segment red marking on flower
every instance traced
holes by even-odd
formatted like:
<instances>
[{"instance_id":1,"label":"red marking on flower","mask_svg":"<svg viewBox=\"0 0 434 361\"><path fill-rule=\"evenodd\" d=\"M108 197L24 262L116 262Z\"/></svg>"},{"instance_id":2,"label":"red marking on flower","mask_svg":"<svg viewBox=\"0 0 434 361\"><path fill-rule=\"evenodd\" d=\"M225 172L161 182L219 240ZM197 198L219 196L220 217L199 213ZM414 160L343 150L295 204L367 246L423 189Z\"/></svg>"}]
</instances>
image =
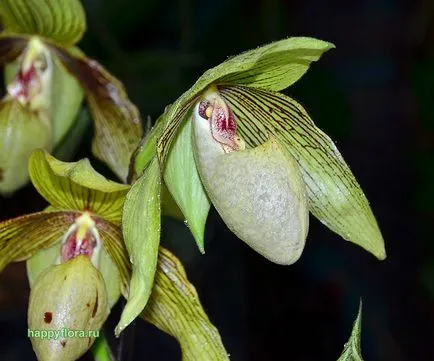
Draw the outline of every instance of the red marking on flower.
<instances>
[{"instance_id":1,"label":"red marking on flower","mask_svg":"<svg viewBox=\"0 0 434 361\"><path fill-rule=\"evenodd\" d=\"M237 127L235 117L231 109L225 106L221 106L216 102L212 113L210 125L213 138L220 143L228 146L234 150L238 148L236 141L237 137L236 133Z\"/></svg>"},{"instance_id":2,"label":"red marking on flower","mask_svg":"<svg viewBox=\"0 0 434 361\"><path fill-rule=\"evenodd\" d=\"M206 111L211 105L211 104L208 100L204 100L200 102L198 112L201 117L205 119L209 119L209 116L207 116Z\"/></svg>"},{"instance_id":3,"label":"red marking on flower","mask_svg":"<svg viewBox=\"0 0 434 361\"><path fill-rule=\"evenodd\" d=\"M66 261L75 257L79 255L85 255L91 258L93 251L97 244L96 240L92 233L88 231L83 239L80 243L78 240L75 232L71 235L67 239L62 248L61 254L62 262Z\"/></svg>"},{"instance_id":4,"label":"red marking on flower","mask_svg":"<svg viewBox=\"0 0 434 361\"><path fill-rule=\"evenodd\" d=\"M67 341L63 340L60 342L62 347L65 347L66 346L66 342Z\"/></svg>"},{"instance_id":5,"label":"red marking on flower","mask_svg":"<svg viewBox=\"0 0 434 361\"><path fill-rule=\"evenodd\" d=\"M10 88L9 86L9 91L11 95L15 98L20 99L24 99L27 104L30 101L31 91L37 84L38 81L37 76L38 75L35 66L32 64L30 68L24 73L21 69L16 77L14 82Z\"/></svg>"},{"instance_id":6,"label":"red marking on flower","mask_svg":"<svg viewBox=\"0 0 434 361\"><path fill-rule=\"evenodd\" d=\"M48 324L50 324L52 320L52 313L50 312L45 312L44 315L44 322Z\"/></svg>"}]
</instances>

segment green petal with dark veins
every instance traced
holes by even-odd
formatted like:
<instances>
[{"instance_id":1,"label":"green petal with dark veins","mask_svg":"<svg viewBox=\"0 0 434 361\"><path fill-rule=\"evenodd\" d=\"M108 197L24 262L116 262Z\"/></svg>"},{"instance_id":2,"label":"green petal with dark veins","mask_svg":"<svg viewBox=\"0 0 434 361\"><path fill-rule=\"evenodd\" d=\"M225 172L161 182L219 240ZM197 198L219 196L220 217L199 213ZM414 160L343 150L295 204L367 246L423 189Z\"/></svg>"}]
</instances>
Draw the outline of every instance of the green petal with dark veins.
<instances>
[{"instance_id":1,"label":"green petal with dark veins","mask_svg":"<svg viewBox=\"0 0 434 361\"><path fill-rule=\"evenodd\" d=\"M140 314L146 305L151 293L157 264L161 222L160 203L160 192L161 186L159 165L156 158L153 159L142 175L132 186L126 198L123 214L122 224L124 240L129 253L132 266L132 275L127 302L115 331L117 336Z\"/></svg>"},{"instance_id":2,"label":"green petal with dark veins","mask_svg":"<svg viewBox=\"0 0 434 361\"><path fill-rule=\"evenodd\" d=\"M248 85L248 86L278 91L291 85L304 75L311 63L318 60L324 52L334 47L333 44L312 38L302 37L294 37L274 42L231 58L217 66L205 72L190 89L183 94L177 101L168 108L166 119L166 126L162 135L158 142L158 155L160 162L164 164L169 151L171 142L175 135L178 127L184 118L186 113L199 94L212 84Z\"/></svg>"},{"instance_id":3,"label":"green petal with dark veins","mask_svg":"<svg viewBox=\"0 0 434 361\"><path fill-rule=\"evenodd\" d=\"M32 182L38 191L50 204L59 209L63 209L88 210L99 215L112 222L119 223L122 215L122 209L125 197L129 189L129 186L121 184L108 180L94 170L86 158L77 162L62 162L42 150L38 150L33 152L29 160L29 171Z\"/></svg>"},{"instance_id":4,"label":"green petal with dark veins","mask_svg":"<svg viewBox=\"0 0 434 361\"><path fill-rule=\"evenodd\" d=\"M158 264L153 291L149 302L141 316L147 321L151 323L163 331L176 338L182 348L182 361L201 360L225 361L230 359L223 345L218 331L212 324L208 318L200 302L199 297L194 287L188 280L184 268L178 259L166 249L160 247Z\"/></svg>"},{"instance_id":5,"label":"green petal with dark veins","mask_svg":"<svg viewBox=\"0 0 434 361\"><path fill-rule=\"evenodd\" d=\"M121 283L121 290L124 295L128 295L128 290L131 274L131 264L129 260L129 256L123 240L122 231L119 226L98 217L94 217L102 242L103 248L112 261L116 265Z\"/></svg>"},{"instance_id":6,"label":"green petal with dark veins","mask_svg":"<svg viewBox=\"0 0 434 361\"><path fill-rule=\"evenodd\" d=\"M363 361L363 358L361 354L361 346L360 342L361 336L361 326L362 306L362 302L360 302L358 314L353 326L352 332L350 338L346 344L345 344L343 352L338 361Z\"/></svg>"},{"instance_id":7,"label":"green petal with dark veins","mask_svg":"<svg viewBox=\"0 0 434 361\"><path fill-rule=\"evenodd\" d=\"M316 126L301 105L292 99L280 93L245 87L229 87L220 89L220 93L231 105L234 112L238 119L238 131L242 138L252 147L258 146L266 141L269 134L274 134L298 162L308 191L309 201L309 210L324 224L347 240L359 245L380 259L384 259L386 255L382 236L375 218L364 194L354 176L331 139Z\"/></svg>"},{"instance_id":8,"label":"green petal with dark veins","mask_svg":"<svg viewBox=\"0 0 434 361\"><path fill-rule=\"evenodd\" d=\"M56 242L60 242L61 238L75 220L76 216L80 213L71 211L60 211L48 212L44 211L23 216L8 220L0 223L0 271L8 264L12 262L21 261L30 258L38 251L53 246Z\"/></svg>"},{"instance_id":9,"label":"green petal with dark veins","mask_svg":"<svg viewBox=\"0 0 434 361\"><path fill-rule=\"evenodd\" d=\"M199 250L204 254L204 237L205 225L210 206L210 202L202 184L196 165L193 152L192 133L192 128L191 121L187 121L180 127L179 132L174 141L164 170L164 180L171 194L184 215L188 226L194 237Z\"/></svg>"},{"instance_id":10,"label":"green petal with dark veins","mask_svg":"<svg viewBox=\"0 0 434 361\"><path fill-rule=\"evenodd\" d=\"M143 131L140 116L137 108L129 99L122 83L114 77L97 62L88 58L76 49L66 50L51 43L51 48L70 72L79 80L86 92L86 97L94 123L94 134L92 146L92 151L96 157L105 162L122 181L126 182L129 171L131 156L138 146L143 135Z\"/></svg>"},{"instance_id":11,"label":"green petal with dark veins","mask_svg":"<svg viewBox=\"0 0 434 361\"><path fill-rule=\"evenodd\" d=\"M4 31L8 33L18 33L44 36L64 45L72 45L78 42L82 37L86 30L86 19L84 10L79 0L2 0L0 3L0 15L3 20Z\"/></svg>"}]
</instances>

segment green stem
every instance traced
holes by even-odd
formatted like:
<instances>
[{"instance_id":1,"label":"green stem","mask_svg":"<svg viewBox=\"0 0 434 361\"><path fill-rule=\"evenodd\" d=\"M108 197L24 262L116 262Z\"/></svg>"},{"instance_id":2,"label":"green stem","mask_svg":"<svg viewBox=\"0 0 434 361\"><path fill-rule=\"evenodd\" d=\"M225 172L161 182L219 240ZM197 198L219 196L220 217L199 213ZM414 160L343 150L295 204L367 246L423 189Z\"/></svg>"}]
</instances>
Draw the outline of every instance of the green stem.
<instances>
[{"instance_id":1,"label":"green stem","mask_svg":"<svg viewBox=\"0 0 434 361\"><path fill-rule=\"evenodd\" d=\"M99 337L96 341L91 350L95 361L115 361L115 359L110 349L109 345L105 336L102 332Z\"/></svg>"}]
</instances>

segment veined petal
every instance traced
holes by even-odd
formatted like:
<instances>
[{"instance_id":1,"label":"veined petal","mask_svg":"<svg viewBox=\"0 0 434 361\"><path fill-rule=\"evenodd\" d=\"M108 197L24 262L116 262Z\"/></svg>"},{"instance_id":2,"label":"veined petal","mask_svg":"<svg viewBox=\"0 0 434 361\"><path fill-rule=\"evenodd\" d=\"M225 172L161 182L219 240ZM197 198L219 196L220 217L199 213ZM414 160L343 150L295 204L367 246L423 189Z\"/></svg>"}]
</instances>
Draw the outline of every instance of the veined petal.
<instances>
[{"instance_id":1,"label":"veined petal","mask_svg":"<svg viewBox=\"0 0 434 361\"><path fill-rule=\"evenodd\" d=\"M123 241L122 231L120 227L103 219L98 217L94 217L96 221L97 228L101 238L103 248L116 266L121 280L122 292L125 296L128 294L128 289L131 276L131 265L129 259L128 252Z\"/></svg>"},{"instance_id":2,"label":"veined petal","mask_svg":"<svg viewBox=\"0 0 434 361\"><path fill-rule=\"evenodd\" d=\"M160 247L158 264L153 291L148 304L142 314L143 318L163 331L176 338L180 344L182 352L182 360L206 360L221 361L230 359L222 343L219 333L209 320L200 303L198 295L194 287L188 280L184 268L178 259L166 249Z\"/></svg>"},{"instance_id":3,"label":"veined petal","mask_svg":"<svg viewBox=\"0 0 434 361\"><path fill-rule=\"evenodd\" d=\"M88 210L99 215L112 222L119 223L122 215L122 209L125 197L129 189L129 186L113 182L105 178L94 170L86 158L77 162L62 162L42 150L37 150L31 156L29 162L29 171L32 182L40 194L53 206L60 209L65 209Z\"/></svg>"},{"instance_id":4,"label":"veined petal","mask_svg":"<svg viewBox=\"0 0 434 361\"><path fill-rule=\"evenodd\" d=\"M270 135L277 137L297 161L300 167L302 175L308 191L310 211L329 228L347 240L357 244L381 259L386 257L383 238L368 202L360 186L331 139L316 126L301 105L292 99L279 93L245 87L228 87L220 89L220 93L230 104L239 121L239 133L250 147L257 146L265 142Z\"/></svg>"},{"instance_id":5,"label":"veined petal","mask_svg":"<svg viewBox=\"0 0 434 361\"><path fill-rule=\"evenodd\" d=\"M124 240L129 253L132 266L132 273L127 302L115 331L117 336L142 312L151 294L158 257L158 250L160 239L161 216L160 211L160 191L161 187L160 172L157 159L154 158L142 175L132 186L130 191L127 195L124 207L122 222Z\"/></svg>"},{"instance_id":6,"label":"veined petal","mask_svg":"<svg viewBox=\"0 0 434 361\"><path fill-rule=\"evenodd\" d=\"M201 252L204 253L204 235L206 219L210 208L210 203L205 192L196 167L193 152L191 122L187 122L182 125L174 142L164 170L164 180L169 190L182 212L185 216L187 224L192 233Z\"/></svg>"},{"instance_id":7,"label":"veined petal","mask_svg":"<svg viewBox=\"0 0 434 361\"><path fill-rule=\"evenodd\" d=\"M136 107L129 99L121 82L115 78L96 61L89 59L76 49L66 50L51 43L51 48L70 72L79 80L86 91L86 96L94 122L94 135L92 149L94 155L106 163L122 181L126 181L129 170L131 156L138 146L143 134L142 126L139 113Z\"/></svg>"},{"instance_id":8,"label":"veined petal","mask_svg":"<svg viewBox=\"0 0 434 361\"><path fill-rule=\"evenodd\" d=\"M191 88L187 91L168 109L166 126L163 133L158 142L158 155L160 163L164 164L177 128L185 117L186 113L199 94L211 84L244 85L277 91L288 87L304 75L313 61L317 61L324 52L334 47L333 44L312 38L302 37L294 37L275 42L241 54L230 59L204 73Z\"/></svg>"},{"instance_id":9,"label":"veined petal","mask_svg":"<svg viewBox=\"0 0 434 361\"><path fill-rule=\"evenodd\" d=\"M212 133L210 123L219 104L214 103L211 115L201 114L201 101L195 108L193 114L194 153L199 173L209 198L227 225L238 237L263 256L275 263L289 265L297 261L303 252L308 229L308 211L306 190L295 161L275 139L271 138L263 144L252 149L228 150L226 143L220 143ZM234 146L242 146L235 133L227 139L233 139Z\"/></svg>"},{"instance_id":10,"label":"veined petal","mask_svg":"<svg viewBox=\"0 0 434 361\"><path fill-rule=\"evenodd\" d=\"M77 43L82 37L86 30L86 20L85 13L80 1L76 0L2 0L0 3L0 15L3 20L4 30L9 33L21 33L35 35L40 35L51 39L66 45L71 45Z\"/></svg>"},{"instance_id":11,"label":"veined petal","mask_svg":"<svg viewBox=\"0 0 434 361\"><path fill-rule=\"evenodd\" d=\"M9 263L24 260L32 256L39 250L53 246L56 242L60 242L61 238L80 213L71 211L63 211L45 212L46 211L23 216L8 220L0 223L0 271Z\"/></svg>"}]
</instances>

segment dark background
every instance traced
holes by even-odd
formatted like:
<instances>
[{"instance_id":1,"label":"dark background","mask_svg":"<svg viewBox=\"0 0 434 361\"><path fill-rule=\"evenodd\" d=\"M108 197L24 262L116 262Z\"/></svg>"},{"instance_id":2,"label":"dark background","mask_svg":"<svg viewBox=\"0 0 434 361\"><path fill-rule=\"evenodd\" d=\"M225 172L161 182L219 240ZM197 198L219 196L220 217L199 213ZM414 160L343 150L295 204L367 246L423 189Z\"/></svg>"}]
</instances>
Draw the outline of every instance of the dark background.
<instances>
[{"instance_id":1,"label":"dark background","mask_svg":"<svg viewBox=\"0 0 434 361\"><path fill-rule=\"evenodd\" d=\"M311 227L303 256L294 266L286 267L271 264L255 253L230 233L214 210L208 222L205 256L200 256L188 231L182 224L169 219L164 226L164 238L171 249L185 261L190 279L196 286L210 318L219 329L224 343L233 360L336 360L349 336L360 298L363 298L362 347L365 360L434 360L434 211L434 5L434 1L373 1L183 0L177 1L137 0L83 0L88 16L88 32L80 46L86 53L100 61L125 83L131 97L141 109L144 119L148 114L154 119L207 69L242 51L289 36L311 36L333 42L337 48L325 54L296 85L284 91L306 107L314 120L337 144L362 186L371 204L385 238L388 258L381 262L360 248L342 240L311 216ZM26 315L28 291L24 263L9 266L0 277L0 360L34 360L27 334ZM125 341L132 360L180 360L180 352L175 341L151 326L139 321ZM7 200L0 200L0 219L42 209L44 203L30 186ZM90 133L83 143L79 156L88 155ZM137 346L130 346L133 335Z\"/></svg>"}]
</instances>

